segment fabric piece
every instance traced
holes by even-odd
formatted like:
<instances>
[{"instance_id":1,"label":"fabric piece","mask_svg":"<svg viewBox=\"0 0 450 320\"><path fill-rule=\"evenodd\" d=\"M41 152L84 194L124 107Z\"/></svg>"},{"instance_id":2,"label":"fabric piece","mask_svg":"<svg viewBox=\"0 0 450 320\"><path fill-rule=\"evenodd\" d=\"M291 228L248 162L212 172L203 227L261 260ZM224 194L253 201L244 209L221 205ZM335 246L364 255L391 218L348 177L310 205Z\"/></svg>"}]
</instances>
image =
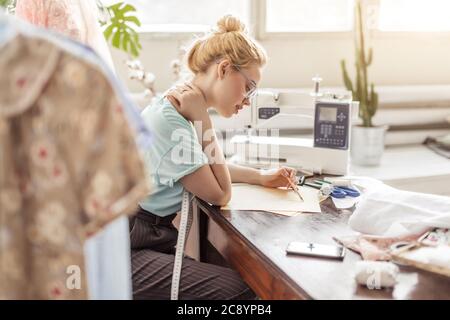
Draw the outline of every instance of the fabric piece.
<instances>
[{"instance_id":1,"label":"fabric piece","mask_svg":"<svg viewBox=\"0 0 450 320\"><path fill-rule=\"evenodd\" d=\"M131 269L128 216L122 216L105 226L104 229L91 237L84 243L84 249L89 295L89 299L100 300L128 300L132 299Z\"/></svg>"},{"instance_id":2,"label":"fabric piece","mask_svg":"<svg viewBox=\"0 0 450 320\"><path fill-rule=\"evenodd\" d=\"M19 36L0 47L0 164L0 297L5 299L87 299L86 282L84 268L83 241L122 214L132 213L138 200L148 192L143 165L132 134L125 119L122 106L106 77L95 67L42 39Z\"/></svg>"},{"instance_id":3,"label":"fabric piece","mask_svg":"<svg viewBox=\"0 0 450 320\"><path fill-rule=\"evenodd\" d=\"M51 11L56 8L50 6L52 1L37 1L19 0L16 13L21 18L33 24L55 32L47 32L47 30L34 28L26 23L19 23L19 19L0 17L0 42L4 42L9 37L13 38L16 32L30 36L44 37L59 47L94 65L105 74L122 104L124 112L140 149L145 149L151 144L151 137L148 129L144 124L135 106L125 93L124 88L113 74L114 68L109 49L98 22L98 9L95 2L88 0L72 1L60 0L59 4L70 4L75 10L69 10L69 6L65 5L61 8L67 20L52 16ZM128 229L128 219L122 217L105 228L102 232L91 237L85 243L86 270L89 283L89 295L91 299L131 299L131 268ZM53 21L59 19L59 24ZM71 29L67 26L71 24ZM6 20L15 20L11 22Z\"/></svg>"},{"instance_id":4,"label":"fabric piece","mask_svg":"<svg viewBox=\"0 0 450 320\"><path fill-rule=\"evenodd\" d=\"M356 235L333 237L333 239L344 246L361 254L363 260L384 261L391 261L391 256L390 254L392 245L400 243L411 243L418 240L421 235L417 235L402 237L384 237L358 234Z\"/></svg>"},{"instance_id":5,"label":"fabric piece","mask_svg":"<svg viewBox=\"0 0 450 320\"><path fill-rule=\"evenodd\" d=\"M150 131L143 121L137 108L130 98L125 87L117 78L103 60L99 58L97 54L89 47L77 42L73 41L66 37L62 36L58 33L54 33L41 29L37 28L14 17L5 15L0 12L0 46L12 40L19 35L36 38L45 39L66 52L70 52L75 57L77 57L85 62L94 66L107 78L123 108L124 113L129 124L134 134L138 146L141 151L145 150L152 144L152 136Z\"/></svg>"},{"instance_id":6,"label":"fabric piece","mask_svg":"<svg viewBox=\"0 0 450 320\"><path fill-rule=\"evenodd\" d=\"M399 190L386 185L382 185L363 195L354 212L349 221L350 227L356 231L366 234L387 236L388 237L397 237L417 234L422 233L431 227L444 228L450 228L450 197L419 193Z\"/></svg>"},{"instance_id":7,"label":"fabric piece","mask_svg":"<svg viewBox=\"0 0 450 320\"><path fill-rule=\"evenodd\" d=\"M155 299L166 300L170 298L174 258L174 247L177 241L177 230L172 224L173 215L161 218L142 210L135 216L131 217L130 225L132 268L133 295L134 299ZM237 272L231 269L210 264L199 262L189 258L183 258L179 296L179 300L209 300L254 299L256 294L246 285Z\"/></svg>"},{"instance_id":8,"label":"fabric piece","mask_svg":"<svg viewBox=\"0 0 450 320\"><path fill-rule=\"evenodd\" d=\"M37 26L52 30L89 46L95 50L113 70L114 68L112 58L98 21L99 14L96 1L88 0L17 0L15 12L16 16L21 18Z\"/></svg>"},{"instance_id":9,"label":"fabric piece","mask_svg":"<svg viewBox=\"0 0 450 320\"><path fill-rule=\"evenodd\" d=\"M182 116L178 112L166 98L161 98L156 104L149 106L142 112L142 116L147 126L151 128L154 136L152 144L144 154L148 177L152 184L153 190L147 198L140 202L140 206L146 210L160 216L166 216L178 211L181 209L183 187L180 181L181 178L197 170L204 165L208 164L208 160L202 149L197 136L196 131L192 124Z\"/></svg>"},{"instance_id":10,"label":"fabric piece","mask_svg":"<svg viewBox=\"0 0 450 320\"><path fill-rule=\"evenodd\" d=\"M444 245L440 245L435 247L422 247L402 253L401 257L408 260L413 263L416 262L432 266L442 267L447 269L447 275L450 271L450 246Z\"/></svg>"}]
</instances>

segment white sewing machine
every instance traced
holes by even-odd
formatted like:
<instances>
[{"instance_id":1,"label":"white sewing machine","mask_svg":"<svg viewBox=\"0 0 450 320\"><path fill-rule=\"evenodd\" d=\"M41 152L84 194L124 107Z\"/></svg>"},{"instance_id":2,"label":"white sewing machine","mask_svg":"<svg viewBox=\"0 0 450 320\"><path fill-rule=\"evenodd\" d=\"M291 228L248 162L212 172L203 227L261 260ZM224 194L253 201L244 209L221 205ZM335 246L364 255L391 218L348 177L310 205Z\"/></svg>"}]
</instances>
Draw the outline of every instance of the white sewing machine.
<instances>
[{"instance_id":1,"label":"white sewing machine","mask_svg":"<svg viewBox=\"0 0 450 320\"><path fill-rule=\"evenodd\" d=\"M358 102L353 102L351 92L347 91L319 92L319 86L320 78L315 78L315 88L312 92L307 90L289 89L280 90L274 89L263 89L258 91L249 108L242 110L240 114L229 120L222 119L212 116L216 129L223 131L227 129L242 130L243 134L233 136L229 141L233 155L229 161L258 168L265 168L280 165L291 166L307 173L323 173L339 175L347 175L350 155L349 151L352 117L357 114ZM302 131L309 131L309 135L301 135Z\"/></svg>"}]
</instances>

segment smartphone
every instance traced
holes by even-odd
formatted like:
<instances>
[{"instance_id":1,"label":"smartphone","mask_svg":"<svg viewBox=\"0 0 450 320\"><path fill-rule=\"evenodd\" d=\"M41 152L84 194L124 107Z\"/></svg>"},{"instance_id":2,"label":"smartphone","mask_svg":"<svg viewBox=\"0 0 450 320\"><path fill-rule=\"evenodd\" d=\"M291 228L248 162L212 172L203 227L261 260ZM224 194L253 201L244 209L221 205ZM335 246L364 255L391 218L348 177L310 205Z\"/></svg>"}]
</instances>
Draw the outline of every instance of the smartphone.
<instances>
[{"instance_id":1,"label":"smartphone","mask_svg":"<svg viewBox=\"0 0 450 320\"><path fill-rule=\"evenodd\" d=\"M328 245L316 244L314 243L300 242L295 241L288 244L286 251L289 254L296 254L301 255L322 257L329 258L339 259L343 259L345 252L345 248L341 246Z\"/></svg>"}]
</instances>

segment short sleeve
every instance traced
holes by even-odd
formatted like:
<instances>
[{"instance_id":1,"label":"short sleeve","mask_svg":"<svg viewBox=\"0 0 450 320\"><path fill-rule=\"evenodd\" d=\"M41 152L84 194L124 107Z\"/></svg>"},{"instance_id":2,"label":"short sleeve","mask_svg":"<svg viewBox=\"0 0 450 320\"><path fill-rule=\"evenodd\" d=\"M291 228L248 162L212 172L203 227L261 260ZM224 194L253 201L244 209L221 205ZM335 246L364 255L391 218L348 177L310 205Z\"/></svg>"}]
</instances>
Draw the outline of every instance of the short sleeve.
<instances>
[{"instance_id":1,"label":"short sleeve","mask_svg":"<svg viewBox=\"0 0 450 320\"><path fill-rule=\"evenodd\" d=\"M200 144L193 126L179 115L172 114L166 114L169 125L173 128L170 139L172 143L172 145L161 158L159 164L156 169L156 177L160 184L167 185L171 187L179 180L185 176L194 172L204 165L208 163L208 159L204 153Z\"/></svg>"}]
</instances>

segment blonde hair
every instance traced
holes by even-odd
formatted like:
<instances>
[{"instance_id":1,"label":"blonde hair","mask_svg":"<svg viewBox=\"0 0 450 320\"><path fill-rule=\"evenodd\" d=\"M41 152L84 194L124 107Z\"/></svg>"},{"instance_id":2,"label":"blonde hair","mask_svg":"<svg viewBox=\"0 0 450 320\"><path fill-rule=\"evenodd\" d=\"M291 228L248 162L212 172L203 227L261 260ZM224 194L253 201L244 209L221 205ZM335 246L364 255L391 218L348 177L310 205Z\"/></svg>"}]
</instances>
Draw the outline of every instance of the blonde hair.
<instances>
[{"instance_id":1,"label":"blonde hair","mask_svg":"<svg viewBox=\"0 0 450 320\"><path fill-rule=\"evenodd\" d=\"M217 28L208 33L202 37L195 40L188 51L186 57L188 68L195 74L206 71L211 63L226 58L234 65L245 68L253 64L260 66L264 66L267 60L267 56L265 50L254 40L248 34L244 24L237 18L231 15L227 15L218 20L217 24Z\"/></svg>"}]
</instances>

